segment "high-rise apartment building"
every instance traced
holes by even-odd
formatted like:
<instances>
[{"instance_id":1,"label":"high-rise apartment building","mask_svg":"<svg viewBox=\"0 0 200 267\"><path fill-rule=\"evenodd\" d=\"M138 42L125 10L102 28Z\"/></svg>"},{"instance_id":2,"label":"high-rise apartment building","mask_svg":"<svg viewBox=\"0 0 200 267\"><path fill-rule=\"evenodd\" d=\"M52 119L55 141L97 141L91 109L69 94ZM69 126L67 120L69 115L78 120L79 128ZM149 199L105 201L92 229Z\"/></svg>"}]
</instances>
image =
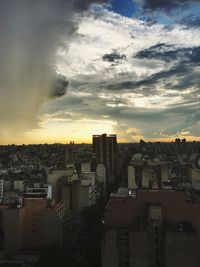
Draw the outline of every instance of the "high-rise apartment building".
<instances>
[{"instance_id":1,"label":"high-rise apartment building","mask_svg":"<svg viewBox=\"0 0 200 267\"><path fill-rule=\"evenodd\" d=\"M98 164L102 164L106 167L107 179L107 184L112 184L115 179L117 171L117 136L113 134L114 135L101 134L103 135L93 135L93 152L95 157L95 161L96 167Z\"/></svg>"}]
</instances>

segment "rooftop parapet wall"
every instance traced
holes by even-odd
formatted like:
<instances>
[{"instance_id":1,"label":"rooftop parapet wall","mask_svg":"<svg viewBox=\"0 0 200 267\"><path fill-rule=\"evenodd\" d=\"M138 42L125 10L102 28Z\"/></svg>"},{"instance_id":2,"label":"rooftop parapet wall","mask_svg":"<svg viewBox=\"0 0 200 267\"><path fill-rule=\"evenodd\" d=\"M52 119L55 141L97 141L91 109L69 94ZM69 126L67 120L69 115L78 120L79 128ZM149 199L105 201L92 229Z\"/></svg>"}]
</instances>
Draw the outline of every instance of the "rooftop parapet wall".
<instances>
[{"instance_id":1,"label":"rooftop parapet wall","mask_svg":"<svg viewBox=\"0 0 200 267\"><path fill-rule=\"evenodd\" d=\"M147 208L149 204L159 204L162 206L163 214L163 219L173 224L176 224L182 221L187 221L191 223L199 233L200 231L200 204L186 201L184 192L170 191L137 191L137 198L129 197L123 197L111 196L110 202L105 212L105 227L127 227L131 226L134 220L139 217L147 217Z\"/></svg>"}]
</instances>

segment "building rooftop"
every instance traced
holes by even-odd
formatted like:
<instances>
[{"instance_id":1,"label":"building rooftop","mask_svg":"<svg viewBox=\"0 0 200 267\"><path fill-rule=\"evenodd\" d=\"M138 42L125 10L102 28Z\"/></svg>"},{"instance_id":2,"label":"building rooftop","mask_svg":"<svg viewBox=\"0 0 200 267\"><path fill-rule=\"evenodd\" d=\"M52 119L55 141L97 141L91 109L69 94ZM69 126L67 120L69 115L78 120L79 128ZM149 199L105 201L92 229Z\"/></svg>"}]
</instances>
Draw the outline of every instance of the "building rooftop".
<instances>
[{"instance_id":1,"label":"building rooftop","mask_svg":"<svg viewBox=\"0 0 200 267\"><path fill-rule=\"evenodd\" d=\"M162 191L157 190L153 191L137 191L136 197L131 197L123 196L111 195L110 201L105 212L105 225L108 227L127 227L131 226L135 219L141 217L147 217L147 209L150 204L158 204L162 206L163 214L163 219L173 224L177 224L181 221L187 221L193 224L196 230L200 232L200 204L191 202L186 200L185 192L171 191Z\"/></svg>"}]
</instances>

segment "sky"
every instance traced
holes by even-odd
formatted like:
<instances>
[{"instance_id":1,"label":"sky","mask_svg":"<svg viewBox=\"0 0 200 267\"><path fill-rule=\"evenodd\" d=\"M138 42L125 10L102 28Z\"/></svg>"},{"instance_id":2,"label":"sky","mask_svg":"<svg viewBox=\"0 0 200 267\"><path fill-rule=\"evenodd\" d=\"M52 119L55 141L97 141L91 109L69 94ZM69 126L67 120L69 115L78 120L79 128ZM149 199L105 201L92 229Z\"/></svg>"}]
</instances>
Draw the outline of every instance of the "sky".
<instances>
[{"instance_id":1,"label":"sky","mask_svg":"<svg viewBox=\"0 0 200 267\"><path fill-rule=\"evenodd\" d=\"M171 141L177 137L189 140L200 140L200 14L200 0L176 0L116 0L110 1L50 0L37 4L32 0L20 0L21 5L16 4L18 0L13 0L11 5L7 0L2 0L0 10L0 23L6 26L0 28L0 40L1 46L0 55L2 62L0 72L0 143L4 144L17 143L49 143L74 141L78 143L85 142L91 142L93 134L116 133L120 142L137 142L141 139L148 141Z\"/></svg>"}]
</instances>

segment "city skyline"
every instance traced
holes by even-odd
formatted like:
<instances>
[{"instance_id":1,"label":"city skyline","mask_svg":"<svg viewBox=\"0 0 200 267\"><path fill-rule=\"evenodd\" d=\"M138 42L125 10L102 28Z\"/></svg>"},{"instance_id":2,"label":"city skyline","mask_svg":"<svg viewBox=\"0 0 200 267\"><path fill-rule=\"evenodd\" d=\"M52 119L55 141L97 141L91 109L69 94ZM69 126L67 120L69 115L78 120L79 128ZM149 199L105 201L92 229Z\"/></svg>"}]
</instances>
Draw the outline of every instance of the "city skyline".
<instances>
[{"instance_id":1,"label":"city skyline","mask_svg":"<svg viewBox=\"0 0 200 267\"><path fill-rule=\"evenodd\" d=\"M0 72L0 122L1 126L0 139L0 144L67 143L74 141L78 143L91 143L93 134L113 133L118 135L118 142L137 142L141 139L148 141L171 141L177 138L185 138L189 141L200 140L199 104L200 94L199 90L200 54L200 34L199 21L200 1L170 1L137 0L89 1L85 4L74 0L70 2L59 0L36 4L32 1L21 1L22 5L9 4L2 0L0 15L1 24L6 25L5 29L0 29L0 39L2 46L0 55L4 64ZM33 15L35 11L39 11L38 15Z\"/></svg>"}]
</instances>

